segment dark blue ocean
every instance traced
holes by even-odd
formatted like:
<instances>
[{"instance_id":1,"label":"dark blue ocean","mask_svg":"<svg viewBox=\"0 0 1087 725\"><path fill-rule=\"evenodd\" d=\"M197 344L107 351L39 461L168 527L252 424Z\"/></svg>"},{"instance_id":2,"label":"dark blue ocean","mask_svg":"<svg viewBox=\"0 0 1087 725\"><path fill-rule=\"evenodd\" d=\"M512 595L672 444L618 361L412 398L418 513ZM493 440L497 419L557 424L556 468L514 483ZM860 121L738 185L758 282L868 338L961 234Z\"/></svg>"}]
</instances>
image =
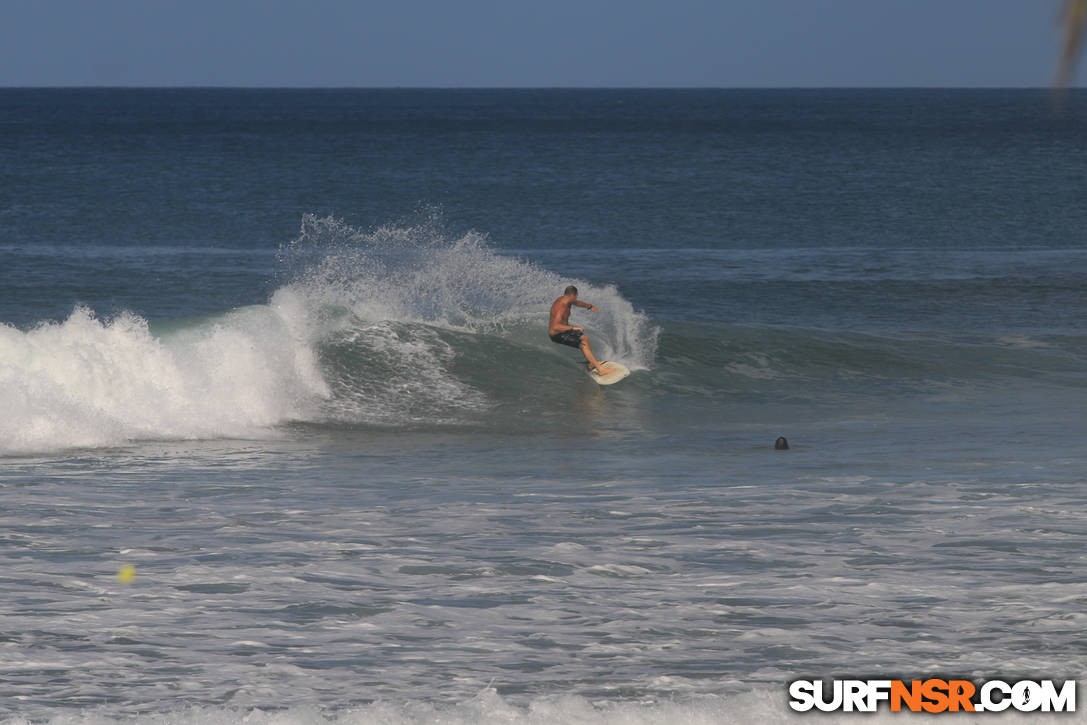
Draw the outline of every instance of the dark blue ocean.
<instances>
[{"instance_id":1,"label":"dark blue ocean","mask_svg":"<svg viewBox=\"0 0 1087 725\"><path fill-rule=\"evenodd\" d=\"M786 707L789 680L856 676L1087 679L1087 196L1087 93L1073 90L1060 110L1044 90L456 90L0 89L0 723L734 723L803 721ZM547 340L547 310L568 283L600 311L574 310L600 358L626 363L632 376L608 388L590 380L578 352Z\"/></svg>"}]
</instances>

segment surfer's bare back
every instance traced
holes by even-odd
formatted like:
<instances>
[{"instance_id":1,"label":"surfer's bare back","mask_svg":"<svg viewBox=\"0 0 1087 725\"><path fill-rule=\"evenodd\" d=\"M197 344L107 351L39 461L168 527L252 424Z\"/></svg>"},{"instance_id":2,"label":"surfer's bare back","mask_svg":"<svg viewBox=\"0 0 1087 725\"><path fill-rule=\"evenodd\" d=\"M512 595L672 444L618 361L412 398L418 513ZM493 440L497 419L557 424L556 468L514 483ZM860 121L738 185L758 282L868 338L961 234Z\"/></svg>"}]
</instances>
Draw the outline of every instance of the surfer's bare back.
<instances>
[{"instance_id":1,"label":"surfer's bare back","mask_svg":"<svg viewBox=\"0 0 1087 725\"><path fill-rule=\"evenodd\" d=\"M565 289L564 294L555 300L550 309L549 334L550 338L553 342L580 349L591 367L595 369L600 375L606 375L607 371L602 366L602 362L596 360L591 350L589 338L584 332L583 327L569 325L569 317L573 306L585 308L591 311L599 311L597 307L588 303L578 300L578 291L575 286L571 285Z\"/></svg>"}]
</instances>

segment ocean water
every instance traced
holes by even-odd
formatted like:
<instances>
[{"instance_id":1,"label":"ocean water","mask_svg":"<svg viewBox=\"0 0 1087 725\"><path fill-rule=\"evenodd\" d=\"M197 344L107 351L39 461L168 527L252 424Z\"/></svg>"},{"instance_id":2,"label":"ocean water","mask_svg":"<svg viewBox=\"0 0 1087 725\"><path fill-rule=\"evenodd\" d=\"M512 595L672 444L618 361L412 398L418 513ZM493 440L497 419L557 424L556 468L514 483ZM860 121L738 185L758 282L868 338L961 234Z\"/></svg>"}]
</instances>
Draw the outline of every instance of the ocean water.
<instances>
[{"instance_id":1,"label":"ocean water","mask_svg":"<svg viewBox=\"0 0 1087 725\"><path fill-rule=\"evenodd\" d=\"M1074 90L1059 113L1044 91L808 90L803 91L0 89L0 723L724 723L820 721L788 710L786 682L847 676L1087 679L1087 369L1087 96ZM572 282L599 312L574 311L600 358L623 361L634 373L608 389L591 381L577 352L546 339L548 306ZM1004 722L1051 721L1054 715L1014 715ZM914 718L884 711L867 722Z\"/></svg>"}]
</instances>

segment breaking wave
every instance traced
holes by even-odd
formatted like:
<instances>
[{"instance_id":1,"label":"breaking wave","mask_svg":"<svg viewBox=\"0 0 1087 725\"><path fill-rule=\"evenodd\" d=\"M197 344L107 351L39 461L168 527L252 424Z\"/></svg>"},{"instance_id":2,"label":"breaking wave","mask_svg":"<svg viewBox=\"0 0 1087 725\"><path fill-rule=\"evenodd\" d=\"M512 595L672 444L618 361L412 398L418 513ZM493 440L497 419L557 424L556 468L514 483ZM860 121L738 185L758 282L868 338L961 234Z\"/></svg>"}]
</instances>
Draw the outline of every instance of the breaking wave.
<instances>
[{"instance_id":1,"label":"breaking wave","mask_svg":"<svg viewBox=\"0 0 1087 725\"><path fill-rule=\"evenodd\" d=\"M524 402L551 376L564 374L579 354L550 344L545 335L548 305L571 282L602 311L578 319L592 335L596 354L644 371L654 365L657 329L613 287L566 279L523 260L497 254L480 233L448 238L437 219L363 232L334 219L305 216L300 235L280 250L281 283L266 304L250 306L199 319L152 322L129 312L105 320L86 307L77 307L65 321L43 323L27 331L0 325L0 405L7 413L0 422L0 454L115 445L138 439L258 438L277 435L278 426L289 423L403 426L473 424L492 411Z\"/></svg>"}]
</instances>

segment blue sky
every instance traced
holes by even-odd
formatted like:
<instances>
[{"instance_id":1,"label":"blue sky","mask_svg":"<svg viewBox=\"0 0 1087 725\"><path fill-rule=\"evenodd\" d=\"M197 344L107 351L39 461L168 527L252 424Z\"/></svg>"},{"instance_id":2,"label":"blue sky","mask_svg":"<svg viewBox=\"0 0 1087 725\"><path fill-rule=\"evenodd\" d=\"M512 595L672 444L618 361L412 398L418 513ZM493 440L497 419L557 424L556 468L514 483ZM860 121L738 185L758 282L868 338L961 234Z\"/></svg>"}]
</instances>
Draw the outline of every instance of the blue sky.
<instances>
[{"instance_id":1,"label":"blue sky","mask_svg":"<svg viewBox=\"0 0 1087 725\"><path fill-rule=\"evenodd\" d=\"M565 86L613 87L1047 86L1052 79L1058 55L1058 0L473 0L0 0L0 86L63 85L454 87Z\"/></svg>"}]
</instances>

